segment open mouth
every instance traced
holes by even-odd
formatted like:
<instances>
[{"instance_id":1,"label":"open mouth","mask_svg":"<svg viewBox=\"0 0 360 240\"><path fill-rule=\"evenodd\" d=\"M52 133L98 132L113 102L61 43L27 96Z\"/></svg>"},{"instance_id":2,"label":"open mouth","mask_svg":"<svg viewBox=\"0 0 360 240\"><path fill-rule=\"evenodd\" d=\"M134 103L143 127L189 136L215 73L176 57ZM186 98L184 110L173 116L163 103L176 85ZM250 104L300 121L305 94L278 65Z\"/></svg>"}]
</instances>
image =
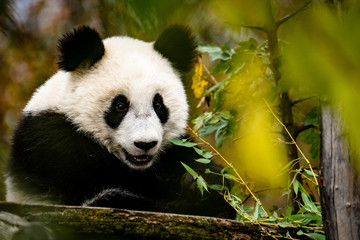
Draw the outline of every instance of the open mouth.
<instances>
[{"instance_id":1,"label":"open mouth","mask_svg":"<svg viewBox=\"0 0 360 240\"><path fill-rule=\"evenodd\" d=\"M151 161L152 160L152 156L148 155L142 155L136 156L132 155L125 151L126 157L127 160L133 164L141 166L139 165L145 165Z\"/></svg>"}]
</instances>

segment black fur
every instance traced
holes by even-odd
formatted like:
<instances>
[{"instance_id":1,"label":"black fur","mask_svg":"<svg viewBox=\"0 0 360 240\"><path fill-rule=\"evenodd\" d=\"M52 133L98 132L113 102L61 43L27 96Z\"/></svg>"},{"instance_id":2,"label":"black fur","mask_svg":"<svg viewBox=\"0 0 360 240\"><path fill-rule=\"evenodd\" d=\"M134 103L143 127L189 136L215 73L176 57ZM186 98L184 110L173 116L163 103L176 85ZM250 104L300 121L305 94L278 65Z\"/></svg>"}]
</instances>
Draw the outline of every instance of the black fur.
<instances>
[{"instance_id":1,"label":"black fur","mask_svg":"<svg viewBox=\"0 0 360 240\"><path fill-rule=\"evenodd\" d=\"M202 198L196 187L196 183L179 162L184 162L199 172L204 172L205 168L209 168L213 171L220 171L220 167L214 164L203 165L193 161L195 152L191 149L173 146L165 151L152 168L142 171L132 170L111 154L88 134L80 131L62 114L51 112L45 112L35 116L26 116L22 118L14 135L12 149L7 173L14 179L14 183L24 191L34 195L46 197L51 200L55 200L67 205L82 205L85 201L85 205L116 207L130 209L169 212L230 218L234 218L234 211L224 200L222 196L215 192L209 193L205 192ZM208 175L206 181L210 183L221 183L222 179L215 175Z\"/></svg>"},{"instance_id":2,"label":"black fur","mask_svg":"<svg viewBox=\"0 0 360 240\"><path fill-rule=\"evenodd\" d=\"M113 99L112 103L110 107L105 113L105 117L104 117L106 122L110 127L114 129L118 127L120 124L122 120L126 115L128 111L129 107L129 102L127 98L123 95L119 95Z\"/></svg>"},{"instance_id":3,"label":"black fur","mask_svg":"<svg viewBox=\"0 0 360 240\"><path fill-rule=\"evenodd\" d=\"M73 71L80 67L89 68L91 67L102 58L105 52L104 46L102 41L97 31L87 26L83 26L75 29L71 32L65 35L59 40L58 45L59 59L58 64L60 69L67 71Z\"/></svg>"},{"instance_id":4,"label":"black fur","mask_svg":"<svg viewBox=\"0 0 360 240\"><path fill-rule=\"evenodd\" d=\"M157 93L154 98L153 101L153 107L156 113L159 118L161 123L164 124L166 123L169 117L169 112L166 106L164 105L162 96L158 93Z\"/></svg>"},{"instance_id":5,"label":"black fur","mask_svg":"<svg viewBox=\"0 0 360 240\"><path fill-rule=\"evenodd\" d=\"M173 25L168 28L161 34L157 40L154 45L154 49L160 53L172 63L172 66L180 72L187 72L191 70L194 64L195 59L197 54L196 49L197 44L195 39L190 30L183 26L177 25Z\"/></svg>"}]
</instances>

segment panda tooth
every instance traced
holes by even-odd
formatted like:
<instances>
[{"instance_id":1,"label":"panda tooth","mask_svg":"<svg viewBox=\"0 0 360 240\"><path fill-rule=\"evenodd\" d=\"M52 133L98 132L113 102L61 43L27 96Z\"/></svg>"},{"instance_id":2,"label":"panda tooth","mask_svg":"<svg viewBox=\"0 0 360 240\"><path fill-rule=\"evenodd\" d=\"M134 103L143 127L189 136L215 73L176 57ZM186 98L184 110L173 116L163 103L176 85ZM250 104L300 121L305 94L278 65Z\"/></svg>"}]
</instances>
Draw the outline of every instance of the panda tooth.
<instances>
[{"instance_id":1,"label":"panda tooth","mask_svg":"<svg viewBox=\"0 0 360 240\"><path fill-rule=\"evenodd\" d=\"M149 161L147 160L149 160L149 156L134 156L135 160L139 162Z\"/></svg>"}]
</instances>

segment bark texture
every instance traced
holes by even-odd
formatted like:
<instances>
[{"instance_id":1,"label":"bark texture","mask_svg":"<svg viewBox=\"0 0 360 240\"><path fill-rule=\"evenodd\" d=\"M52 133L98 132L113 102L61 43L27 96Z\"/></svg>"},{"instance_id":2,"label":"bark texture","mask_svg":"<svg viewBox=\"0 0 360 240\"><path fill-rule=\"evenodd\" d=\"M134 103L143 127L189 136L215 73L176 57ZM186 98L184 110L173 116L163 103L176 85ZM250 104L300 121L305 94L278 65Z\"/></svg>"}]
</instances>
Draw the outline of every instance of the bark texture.
<instances>
[{"instance_id":1,"label":"bark texture","mask_svg":"<svg viewBox=\"0 0 360 240\"><path fill-rule=\"evenodd\" d=\"M6 223L8 228L20 227L24 221L36 224L27 228L27 232L42 231L42 234L46 235L49 228L55 237L45 239L215 239L274 239L274 235L278 239L283 239L287 232L296 236L297 228L285 228L270 224L262 224L206 217L183 215L149 212L134 211L108 208L75 207L65 206L46 206L26 205L4 202L0 202L0 212L5 213L13 214L23 219L15 221L11 216L4 220L0 218L0 223ZM39 229L38 224L47 229Z\"/></svg>"},{"instance_id":2,"label":"bark texture","mask_svg":"<svg viewBox=\"0 0 360 240\"><path fill-rule=\"evenodd\" d=\"M328 240L349 239L360 239L360 183L359 175L351 164L351 159L349 151L349 145L344 136L344 131L340 117L339 112L332 109L328 106L322 107L321 134L321 141L320 177L320 185L322 205L322 209L324 228Z\"/></svg>"}]
</instances>

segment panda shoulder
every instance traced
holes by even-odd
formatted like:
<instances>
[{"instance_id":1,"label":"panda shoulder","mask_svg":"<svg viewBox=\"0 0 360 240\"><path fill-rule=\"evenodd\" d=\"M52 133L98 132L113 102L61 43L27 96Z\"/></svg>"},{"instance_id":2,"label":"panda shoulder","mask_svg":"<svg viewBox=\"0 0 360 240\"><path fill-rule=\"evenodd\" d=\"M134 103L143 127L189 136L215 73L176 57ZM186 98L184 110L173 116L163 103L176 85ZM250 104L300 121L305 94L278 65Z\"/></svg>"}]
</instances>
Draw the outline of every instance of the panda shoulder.
<instances>
[{"instance_id":1,"label":"panda shoulder","mask_svg":"<svg viewBox=\"0 0 360 240\"><path fill-rule=\"evenodd\" d=\"M55 74L37 89L28 102L23 111L26 115L28 113L35 114L39 112L57 110L62 108L62 106L66 106L66 103L64 102L66 93L68 91L69 73L63 71L59 71Z\"/></svg>"}]
</instances>

